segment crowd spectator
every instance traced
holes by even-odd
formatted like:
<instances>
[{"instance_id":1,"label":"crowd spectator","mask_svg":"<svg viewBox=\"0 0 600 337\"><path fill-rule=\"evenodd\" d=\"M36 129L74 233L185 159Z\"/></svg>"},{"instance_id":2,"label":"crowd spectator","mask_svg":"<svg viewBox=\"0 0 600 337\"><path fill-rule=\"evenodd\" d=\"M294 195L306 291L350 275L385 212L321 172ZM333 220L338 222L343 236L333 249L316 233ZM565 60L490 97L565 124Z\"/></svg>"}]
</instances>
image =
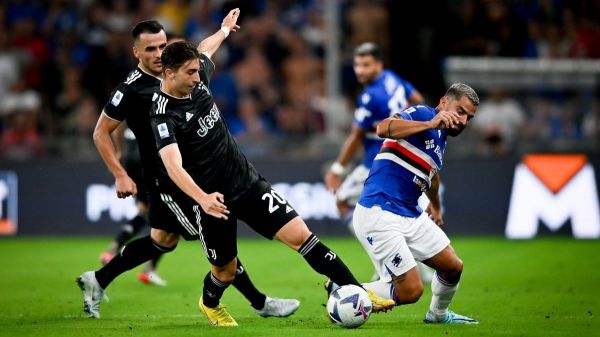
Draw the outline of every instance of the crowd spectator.
<instances>
[{"instance_id":1,"label":"crowd spectator","mask_svg":"<svg viewBox=\"0 0 600 337\"><path fill-rule=\"evenodd\" d=\"M342 41L340 48L342 58L341 73L344 98L333 103L326 98L324 77L326 49L331 40L325 25L325 0L262 0L247 2L224 0L48 0L9 0L0 2L0 102L8 95L28 95L38 102L23 109L4 110L0 116L0 136L12 144L20 143L14 139L26 140L28 151L13 151L24 155L10 155L2 148L3 157L18 158L48 156L71 157L72 153L87 154L90 150L88 141L62 141L71 137L87 137L89 121L98 115L112 88L123 79L135 61L131 55L129 36L132 23L151 18L160 20L167 29L170 36L179 36L196 43L219 28L221 17L233 7L241 7L240 32L232 33L214 57L217 67L210 87L234 133L249 144L273 137L280 139L313 139L335 126L326 123L347 118L324 118L325 112L340 114L351 113L345 103L359 87L352 73L351 50L361 42L375 41L383 48L385 61L393 67L408 70L400 73L416 84L426 97L439 94L440 62L446 55L527 57L534 58L600 58L600 2L591 0L574 1L556 0L472 0L444 1L426 0L416 3L390 1L340 0ZM598 120L597 96L567 92L534 93L528 98L519 97L525 113L522 136L526 139L543 140L554 135L560 139L582 140L597 129L583 128L583 120ZM439 10L427 19L422 14L422 10L434 6ZM513 141L511 136L507 140L509 150Z\"/></svg>"}]
</instances>

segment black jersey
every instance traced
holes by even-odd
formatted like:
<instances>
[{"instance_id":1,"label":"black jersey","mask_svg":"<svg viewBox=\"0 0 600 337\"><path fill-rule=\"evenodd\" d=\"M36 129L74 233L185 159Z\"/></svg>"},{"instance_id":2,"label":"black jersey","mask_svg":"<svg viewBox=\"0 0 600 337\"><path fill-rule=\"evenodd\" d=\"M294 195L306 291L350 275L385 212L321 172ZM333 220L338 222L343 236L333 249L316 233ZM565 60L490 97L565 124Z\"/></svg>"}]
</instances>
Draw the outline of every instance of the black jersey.
<instances>
[{"instance_id":1,"label":"black jersey","mask_svg":"<svg viewBox=\"0 0 600 337\"><path fill-rule=\"evenodd\" d=\"M201 81L192 91L188 98L176 98L161 91L153 98L153 104L151 110L151 122L158 150L172 143L177 143L182 156L183 167L190 175L199 187L208 193L219 192L223 194L226 202L235 200L259 180L259 174L242 153L229 131L223 117L216 105L208 88L208 81L214 69L212 61L201 53Z\"/></svg>"},{"instance_id":2,"label":"black jersey","mask_svg":"<svg viewBox=\"0 0 600 337\"><path fill-rule=\"evenodd\" d=\"M129 128L137 141L137 147L134 151L139 151L140 160L142 161L144 182L150 188L156 178L165 172L154 143L154 138L150 124L150 120L148 112L152 104L152 98L154 94L160 86L160 79L145 72L137 66L128 76L126 80L118 85L112 93L110 99L104 107L104 112L111 118L120 121L126 121ZM132 155L131 150L130 141L126 138L128 156Z\"/></svg>"}]
</instances>

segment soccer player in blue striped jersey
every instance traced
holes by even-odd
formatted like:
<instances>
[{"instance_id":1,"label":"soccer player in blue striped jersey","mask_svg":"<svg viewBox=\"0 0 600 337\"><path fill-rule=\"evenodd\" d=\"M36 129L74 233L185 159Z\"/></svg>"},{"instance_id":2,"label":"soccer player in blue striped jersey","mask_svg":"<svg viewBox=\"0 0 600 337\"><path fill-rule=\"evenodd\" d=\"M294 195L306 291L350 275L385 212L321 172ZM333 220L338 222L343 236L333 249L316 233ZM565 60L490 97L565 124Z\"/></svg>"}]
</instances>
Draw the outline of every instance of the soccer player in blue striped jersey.
<instances>
[{"instance_id":1,"label":"soccer player in blue striped jersey","mask_svg":"<svg viewBox=\"0 0 600 337\"><path fill-rule=\"evenodd\" d=\"M442 167L447 135L458 136L475 115L479 99L473 88L461 83L455 83L447 91L435 109L425 105L417 105L397 113L378 124L377 134L386 139L375 159L354 213L353 226L357 237L370 257L380 277L378 281L364 284L365 289L370 289L380 296L394 299L397 305L417 302L423 292L423 287L415 261L421 261L436 270L431 284L432 300L425 318L425 323L458 323L477 324L476 320L447 310L457 289L463 268L463 264L454 251L447 236L432 219L441 219L439 195L439 172ZM424 191L431 202L426 213L418 205L418 198Z\"/></svg>"},{"instance_id":2,"label":"soccer player in blue striped jersey","mask_svg":"<svg viewBox=\"0 0 600 337\"><path fill-rule=\"evenodd\" d=\"M423 97L411 84L390 70L384 68L381 52L377 45L369 41L358 46L354 52L354 72L358 81L364 88L358 99L357 106L354 116L354 123L351 132L345 141L336 160L325 177L325 182L329 190L336 193L337 205L342 218L349 220L373 161L384 140L376 135L376 127L378 123L392 115L399 112L412 105L423 103ZM362 145L364 149L364 157L361 165L357 166L346 178L343 182L341 178L346 166Z\"/></svg>"},{"instance_id":3,"label":"soccer player in blue striped jersey","mask_svg":"<svg viewBox=\"0 0 600 337\"><path fill-rule=\"evenodd\" d=\"M325 176L325 182L329 190L336 193L336 203L341 216L344 220L349 222L352 217L353 210L362 191L364 182L367 177L374 159L382 145L383 141L376 133L376 126L382 120L415 104L423 103L423 97L409 82L400 77L392 71L384 68L381 52L377 45L369 41L358 46L354 52L354 71L358 81L364 88L358 99L352 130L341 149L335 162ZM362 163L355 168L342 182L341 178L347 165L362 145L364 149L364 157ZM422 280L429 283L433 275L430 269L419 264ZM426 198L422 197L421 203L426 203Z\"/></svg>"}]
</instances>

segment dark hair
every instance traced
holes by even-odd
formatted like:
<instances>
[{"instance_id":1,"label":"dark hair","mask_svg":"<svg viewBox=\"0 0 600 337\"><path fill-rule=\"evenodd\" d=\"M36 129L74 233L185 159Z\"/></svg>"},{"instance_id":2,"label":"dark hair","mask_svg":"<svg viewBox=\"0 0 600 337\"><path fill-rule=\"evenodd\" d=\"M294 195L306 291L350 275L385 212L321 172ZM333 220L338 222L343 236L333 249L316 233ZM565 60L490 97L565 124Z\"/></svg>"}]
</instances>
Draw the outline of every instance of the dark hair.
<instances>
[{"instance_id":1,"label":"dark hair","mask_svg":"<svg viewBox=\"0 0 600 337\"><path fill-rule=\"evenodd\" d=\"M200 57L199 53L195 46L185 41L179 41L167 45L163 52L161 56L163 74L167 69L171 69L177 71L182 65L191 60L196 59Z\"/></svg>"},{"instance_id":2,"label":"dark hair","mask_svg":"<svg viewBox=\"0 0 600 337\"><path fill-rule=\"evenodd\" d=\"M154 20L145 20L147 21L142 21L136 24L133 29L132 32L132 37L137 40L142 33L147 33L156 34L164 30L164 28L158 21Z\"/></svg>"},{"instance_id":3,"label":"dark hair","mask_svg":"<svg viewBox=\"0 0 600 337\"><path fill-rule=\"evenodd\" d=\"M366 42L361 44L354 49L353 56L365 56L369 55L380 61L382 61L382 57L380 49L378 45L372 42Z\"/></svg>"},{"instance_id":4,"label":"dark hair","mask_svg":"<svg viewBox=\"0 0 600 337\"><path fill-rule=\"evenodd\" d=\"M469 86L465 84L461 83L453 83L448 89L445 95L446 97L451 98L458 101L461 97L466 96L470 100L473 105L478 106L479 104L479 98L476 92Z\"/></svg>"}]
</instances>

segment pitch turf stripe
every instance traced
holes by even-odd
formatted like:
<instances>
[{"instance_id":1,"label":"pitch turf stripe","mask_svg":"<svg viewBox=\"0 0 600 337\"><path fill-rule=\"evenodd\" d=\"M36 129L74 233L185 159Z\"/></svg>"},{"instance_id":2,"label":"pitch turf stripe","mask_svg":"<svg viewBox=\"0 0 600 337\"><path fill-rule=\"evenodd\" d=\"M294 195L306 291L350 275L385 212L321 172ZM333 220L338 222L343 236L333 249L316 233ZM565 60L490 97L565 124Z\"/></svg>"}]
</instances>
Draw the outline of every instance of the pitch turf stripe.
<instances>
[{"instance_id":1,"label":"pitch turf stripe","mask_svg":"<svg viewBox=\"0 0 600 337\"><path fill-rule=\"evenodd\" d=\"M175 215L179 221L186 231L192 235L198 235L198 232L189 221L177 204L176 204L168 194L161 193L161 198L169 208Z\"/></svg>"}]
</instances>

